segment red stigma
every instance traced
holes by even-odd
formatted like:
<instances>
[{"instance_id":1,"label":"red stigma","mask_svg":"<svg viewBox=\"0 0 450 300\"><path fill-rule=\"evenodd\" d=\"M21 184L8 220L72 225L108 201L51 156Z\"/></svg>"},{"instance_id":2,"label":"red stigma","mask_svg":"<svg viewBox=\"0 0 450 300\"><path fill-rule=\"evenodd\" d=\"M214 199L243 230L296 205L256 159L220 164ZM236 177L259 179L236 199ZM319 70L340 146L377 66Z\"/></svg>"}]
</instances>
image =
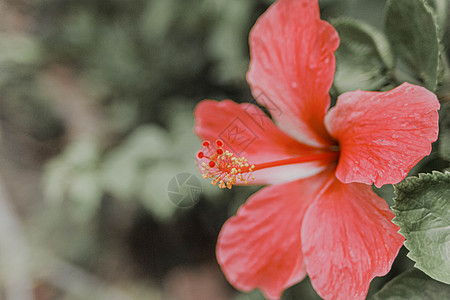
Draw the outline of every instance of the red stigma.
<instances>
[{"instance_id":1,"label":"red stigma","mask_svg":"<svg viewBox=\"0 0 450 300\"><path fill-rule=\"evenodd\" d=\"M220 188L226 188L231 189L232 186L238 183L247 184L250 179L254 180L252 173L255 169L256 166L249 163L245 157L239 157L228 150L224 150L222 147L225 143L219 139L212 144L208 141L203 141L201 150L197 154L197 162L204 179L211 178L211 184L218 186Z\"/></svg>"}]
</instances>

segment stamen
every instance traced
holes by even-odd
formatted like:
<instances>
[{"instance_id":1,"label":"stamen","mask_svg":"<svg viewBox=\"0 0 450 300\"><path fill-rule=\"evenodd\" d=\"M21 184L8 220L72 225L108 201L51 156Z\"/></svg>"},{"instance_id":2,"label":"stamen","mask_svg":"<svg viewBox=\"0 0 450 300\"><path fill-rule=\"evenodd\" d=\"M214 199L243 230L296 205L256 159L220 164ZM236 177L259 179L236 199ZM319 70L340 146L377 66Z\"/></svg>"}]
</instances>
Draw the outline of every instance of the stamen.
<instances>
[{"instance_id":1,"label":"stamen","mask_svg":"<svg viewBox=\"0 0 450 300\"><path fill-rule=\"evenodd\" d=\"M250 165L245 157L237 157L231 152L222 148L224 144L221 140L217 140L214 144L218 147L213 150L209 141L205 141L201 144L205 147L197 155L200 160L200 164L203 178L212 178L211 183L220 187L221 188L226 188L230 189L239 180L244 183L247 184L249 180L254 178L251 173L252 173L255 166L254 165Z\"/></svg>"},{"instance_id":2,"label":"stamen","mask_svg":"<svg viewBox=\"0 0 450 300\"><path fill-rule=\"evenodd\" d=\"M338 151L329 151L327 152L323 152L310 155L295 157L287 159L259 164L255 166L254 170L258 170L273 167L285 165L302 163L316 161L326 160L326 161L330 160L331 161L336 159L340 156Z\"/></svg>"},{"instance_id":3,"label":"stamen","mask_svg":"<svg viewBox=\"0 0 450 300\"><path fill-rule=\"evenodd\" d=\"M310 155L301 156L275 161L258 164L257 165L249 163L245 157L238 157L233 153L228 150L222 150L223 143L220 139L216 141L217 148L213 149L209 141L205 141L201 144L205 147L198 154L199 162L203 179L211 178L212 185L217 185L221 188L226 188L231 189L232 186L238 182L248 184L249 180L255 180L253 172L258 170L280 166L317 161L331 161L336 160L339 156L339 151L323 151L314 153Z\"/></svg>"}]
</instances>

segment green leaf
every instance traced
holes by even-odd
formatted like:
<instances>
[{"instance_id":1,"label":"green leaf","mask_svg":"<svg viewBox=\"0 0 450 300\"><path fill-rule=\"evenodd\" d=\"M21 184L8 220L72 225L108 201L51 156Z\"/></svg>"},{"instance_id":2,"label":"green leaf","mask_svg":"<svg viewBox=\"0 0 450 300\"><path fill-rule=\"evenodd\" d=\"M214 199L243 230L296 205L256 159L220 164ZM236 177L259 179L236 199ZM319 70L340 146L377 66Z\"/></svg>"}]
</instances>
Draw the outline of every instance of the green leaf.
<instances>
[{"instance_id":1,"label":"green leaf","mask_svg":"<svg viewBox=\"0 0 450 300\"><path fill-rule=\"evenodd\" d=\"M106 154L104 161L101 168L101 178L104 188L119 199L131 199L135 196L139 186L138 182L144 172L153 164L157 161L167 158L167 154L170 150L170 140L167 136L167 132L158 126L154 125L142 125L133 131L130 135L120 146Z\"/></svg>"},{"instance_id":2,"label":"green leaf","mask_svg":"<svg viewBox=\"0 0 450 300\"><path fill-rule=\"evenodd\" d=\"M450 299L450 286L439 282L432 279L422 272L416 269L412 269L401 274L388 283L378 292L374 296L369 299L374 300L398 300L402 299L415 300L424 300L422 299L433 300Z\"/></svg>"},{"instance_id":3,"label":"green leaf","mask_svg":"<svg viewBox=\"0 0 450 300\"><path fill-rule=\"evenodd\" d=\"M436 89L439 79L442 74L441 54L442 48L440 44L439 33L436 17L431 7L426 4L424 0L389 0L387 4L386 19L385 30L389 40L393 46L395 52L424 83L425 87L433 91Z\"/></svg>"},{"instance_id":4,"label":"green leaf","mask_svg":"<svg viewBox=\"0 0 450 300\"><path fill-rule=\"evenodd\" d=\"M415 266L423 271L434 279L450 284L450 173L433 172L432 174L419 174L419 177L410 177L405 181L394 186L394 191L397 196L394 200L395 204L393 210L395 214L394 223L400 226L400 233L406 238L405 245L410 251L408 257L416 262Z\"/></svg>"},{"instance_id":5,"label":"green leaf","mask_svg":"<svg viewBox=\"0 0 450 300\"><path fill-rule=\"evenodd\" d=\"M141 18L141 29L144 37L149 40L154 40L161 39L169 30L171 26L175 21L177 16L177 2L173 0L157 0L148 2Z\"/></svg>"},{"instance_id":6,"label":"green leaf","mask_svg":"<svg viewBox=\"0 0 450 300\"><path fill-rule=\"evenodd\" d=\"M438 24L441 30L441 34L443 34L448 13L448 0L427 0L427 2L433 9L437 18Z\"/></svg>"},{"instance_id":7,"label":"green leaf","mask_svg":"<svg viewBox=\"0 0 450 300\"><path fill-rule=\"evenodd\" d=\"M31 35L14 33L14 34L1 32L0 35L0 64L4 67L5 64L23 65L35 65L39 63L42 57L42 49L40 44L38 40Z\"/></svg>"},{"instance_id":8,"label":"green leaf","mask_svg":"<svg viewBox=\"0 0 450 300\"><path fill-rule=\"evenodd\" d=\"M217 20L213 24L209 38L207 42L209 52L213 59L217 61L215 73L221 82L227 83L245 80L245 73L248 65L247 50L247 42L246 37L248 33L250 14L255 10L252 1L228 0L216 2L216 4L220 10L217 14Z\"/></svg>"},{"instance_id":9,"label":"green leaf","mask_svg":"<svg viewBox=\"0 0 450 300\"><path fill-rule=\"evenodd\" d=\"M439 142L439 153L441 157L445 159L450 161L450 103L446 102L444 102L441 106L440 113L439 111L440 117L440 121Z\"/></svg>"},{"instance_id":10,"label":"green leaf","mask_svg":"<svg viewBox=\"0 0 450 300\"><path fill-rule=\"evenodd\" d=\"M139 194L139 198L141 202L148 211L151 212L154 217L161 222L166 221L171 219L177 208L175 204L169 199L168 190L168 184L172 178L183 171L175 163L163 162L159 162L147 171L140 179L139 190L137 191Z\"/></svg>"},{"instance_id":11,"label":"green leaf","mask_svg":"<svg viewBox=\"0 0 450 300\"><path fill-rule=\"evenodd\" d=\"M394 67L394 58L389 43L383 33L378 31L377 29L363 22L347 18L335 19L332 23L338 32L341 40L340 45L336 53L336 64L337 62L336 74L334 83L336 88L341 92L349 91L357 89L374 90L378 89L387 83L387 71Z\"/></svg>"},{"instance_id":12,"label":"green leaf","mask_svg":"<svg viewBox=\"0 0 450 300\"><path fill-rule=\"evenodd\" d=\"M98 172L97 168L100 158L100 147L96 141L89 138L85 137L69 143L64 152L46 164L43 175L43 190L44 198L50 205L62 204L71 205L73 209L70 211L74 219L81 223L89 221L94 216L101 201L103 193L101 185L98 179ZM67 199L72 203L63 202Z\"/></svg>"}]
</instances>

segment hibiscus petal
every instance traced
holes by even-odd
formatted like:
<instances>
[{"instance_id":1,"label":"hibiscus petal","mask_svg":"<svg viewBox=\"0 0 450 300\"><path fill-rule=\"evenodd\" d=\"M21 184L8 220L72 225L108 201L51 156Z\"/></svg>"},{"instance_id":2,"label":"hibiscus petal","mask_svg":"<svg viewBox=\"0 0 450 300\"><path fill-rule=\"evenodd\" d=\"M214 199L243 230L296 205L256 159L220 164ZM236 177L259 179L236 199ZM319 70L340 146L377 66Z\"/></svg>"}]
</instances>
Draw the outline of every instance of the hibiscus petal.
<instances>
[{"instance_id":1,"label":"hibiscus petal","mask_svg":"<svg viewBox=\"0 0 450 300\"><path fill-rule=\"evenodd\" d=\"M339 181L333 176L325 189L319 193L318 197L306 212L302 226L301 237L303 245L303 251L307 272L316 291L325 299L365 299L371 280L376 276L383 276L388 272L403 242L404 238L396 232L400 229L390 221L395 216L389 209L385 201L374 193L370 186L358 183L344 184Z\"/></svg>"},{"instance_id":2,"label":"hibiscus petal","mask_svg":"<svg viewBox=\"0 0 450 300\"><path fill-rule=\"evenodd\" d=\"M248 81L252 88L252 92L256 100L267 108L281 129L301 142L316 146L321 146L333 144L323 124L323 120L330 103L328 92L332 84L335 68L335 61L334 52L337 48L339 43L338 35L332 26L324 21L320 21L318 2L314 0L280 0L270 7L265 14L259 18L250 35L250 48L251 56L250 69L247 75Z\"/></svg>"},{"instance_id":3,"label":"hibiscus petal","mask_svg":"<svg viewBox=\"0 0 450 300\"><path fill-rule=\"evenodd\" d=\"M239 156L245 156L251 164L264 163L317 153L318 149L302 144L281 131L274 124L258 107L249 103L238 104L230 100L226 100L219 102L211 100L205 100L197 105L194 113L196 122L195 129L196 134L204 140L214 141L220 138L224 143L224 149L232 152ZM250 184L259 184L278 183L295 180L313 175L325 169L329 161L304 163L289 165L254 171L255 181L249 181Z\"/></svg>"},{"instance_id":4,"label":"hibiscus petal","mask_svg":"<svg viewBox=\"0 0 450 300\"><path fill-rule=\"evenodd\" d=\"M384 184L397 183L403 179L414 165L431 151L431 142L436 141L438 134L438 115L439 103L435 95L422 87L405 83L389 92L375 92L357 91L345 93L338 98L337 105L329 111L325 119L325 124L331 135L339 141L341 152L336 175L343 183L356 182L370 184L374 183L378 187Z\"/></svg>"},{"instance_id":5,"label":"hibiscus petal","mask_svg":"<svg viewBox=\"0 0 450 300\"><path fill-rule=\"evenodd\" d=\"M237 215L229 219L223 227L219 236L217 247L217 258L220 265L229 282L239 289L245 291L249 291L255 288L260 288L269 299L279 299L284 289L302 280L305 276L303 260L301 250L300 232L302 219L307 208L328 177L322 173L313 177L279 185L274 185L264 188L252 196L238 211Z\"/></svg>"}]
</instances>

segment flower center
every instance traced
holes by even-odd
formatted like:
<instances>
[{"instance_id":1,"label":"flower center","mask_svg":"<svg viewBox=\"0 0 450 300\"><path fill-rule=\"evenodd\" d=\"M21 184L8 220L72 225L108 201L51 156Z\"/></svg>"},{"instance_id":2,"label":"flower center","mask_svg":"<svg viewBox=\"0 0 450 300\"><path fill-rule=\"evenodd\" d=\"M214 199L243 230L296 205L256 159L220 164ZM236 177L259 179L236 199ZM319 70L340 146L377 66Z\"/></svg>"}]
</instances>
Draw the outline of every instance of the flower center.
<instances>
[{"instance_id":1,"label":"flower center","mask_svg":"<svg viewBox=\"0 0 450 300\"><path fill-rule=\"evenodd\" d=\"M239 157L227 150L223 150L223 141L217 140L214 145L207 141L202 142L202 149L197 154L203 179L211 178L211 184L217 185L221 188L226 188L231 189L232 185L236 184L238 180L242 183L247 184L249 180L255 180L253 172L259 170L279 166L318 161L332 161L337 159L339 155L339 151L334 150L324 151L323 150L313 154L258 164L252 164L243 156Z\"/></svg>"}]
</instances>

